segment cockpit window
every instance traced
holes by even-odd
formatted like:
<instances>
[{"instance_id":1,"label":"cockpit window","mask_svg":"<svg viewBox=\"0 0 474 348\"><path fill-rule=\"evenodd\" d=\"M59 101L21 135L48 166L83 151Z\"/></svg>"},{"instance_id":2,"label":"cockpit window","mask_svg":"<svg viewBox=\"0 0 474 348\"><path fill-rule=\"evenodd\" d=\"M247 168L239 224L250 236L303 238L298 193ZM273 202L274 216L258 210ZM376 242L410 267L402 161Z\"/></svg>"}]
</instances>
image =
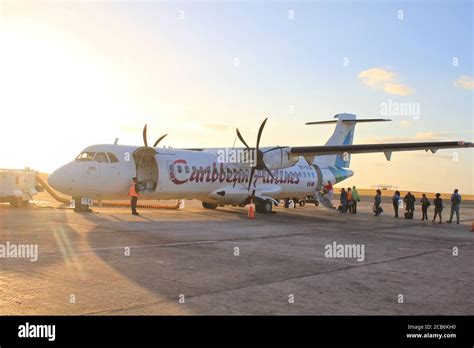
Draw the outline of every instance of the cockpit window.
<instances>
[{"instance_id":1,"label":"cockpit window","mask_svg":"<svg viewBox=\"0 0 474 348\"><path fill-rule=\"evenodd\" d=\"M107 153L108 156L111 163L115 163L119 162L118 158L112 153L108 152L110 153Z\"/></svg>"},{"instance_id":2,"label":"cockpit window","mask_svg":"<svg viewBox=\"0 0 474 348\"><path fill-rule=\"evenodd\" d=\"M98 152L94 158L94 161L100 163L108 163L108 159L105 153L103 152Z\"/></svg>"},{"instance_id":3,"label":"cockpit window","mask_svg":"<svg viewBox=\"0 0 474 348\"><path fill-rule=\"evenodd\" d=\"M83 152L77 156L76 161L92 161L93 157L94 159L95 152Z\"/></svg>"}]
</instances>

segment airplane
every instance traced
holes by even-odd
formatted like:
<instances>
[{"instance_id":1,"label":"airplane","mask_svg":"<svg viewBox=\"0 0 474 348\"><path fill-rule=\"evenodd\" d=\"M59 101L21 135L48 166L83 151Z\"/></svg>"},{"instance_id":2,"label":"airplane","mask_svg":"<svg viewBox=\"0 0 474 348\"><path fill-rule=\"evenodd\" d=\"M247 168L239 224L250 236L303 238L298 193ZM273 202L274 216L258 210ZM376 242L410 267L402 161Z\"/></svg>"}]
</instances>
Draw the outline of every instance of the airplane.
<instances>
[{"instance_id":1,"label":"airplane","mask_svg":"<svg viewBox=\"0 0 474 348\"><path fill-rule=\"evenodd\" d=\"M71 162L54 171L48 178L48 184L58 191L73 198L77 207L82 205L82 198L101 200L126 200L132 177L137 177L140 184L139 198L143 200L172 199L195 199L201 201L204 208L215 209L219 206L232 205L245 206L250 203L255 203L255 212L269 214L278 201L289 197L301 199L309 196L323 198L322 187L329 181L334 185L354 175L349 168L352 154L383 152L387 160L391 159L392 152L422 150L435 152L439 149L474 147L471 142L455 141L376 144L353 144L355 126L359 123L382 122L391 121L386 119L357 119L355 114L341 113L335 115L332 121L307 122L308 125L335 124L335 130L324 146L280 146L260 147L260 141L267 119L260 125L255 147L249 146L237 128L237 136L245 147L233 148L202 148L180 149L157 147L166 134L159 138L152 146L148 146L146 124L143 130L144 146L133 146L114 144L93 145L86 148Z\"/></svg>"}]
</instances>

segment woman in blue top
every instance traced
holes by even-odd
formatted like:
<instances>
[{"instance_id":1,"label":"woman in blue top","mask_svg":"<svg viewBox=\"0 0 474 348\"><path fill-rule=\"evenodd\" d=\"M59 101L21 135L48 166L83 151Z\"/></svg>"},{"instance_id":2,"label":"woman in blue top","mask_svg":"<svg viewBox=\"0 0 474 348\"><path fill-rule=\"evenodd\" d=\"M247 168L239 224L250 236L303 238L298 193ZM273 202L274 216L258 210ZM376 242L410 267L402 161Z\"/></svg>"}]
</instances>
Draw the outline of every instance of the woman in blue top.
<instances>
[{"instance_id":1,"label":"woman in blue top","mask_svg":"<svg viewBox=\"0 0 474 348\"><path fill-rule=\"evenodd\" d=\"M400 192L398 191L396 191L393 196L392 199L392 201L395 213L395 218L396 218L400 217L398 215L399 204L400 198Z\"/></svg>"}]
</instances>

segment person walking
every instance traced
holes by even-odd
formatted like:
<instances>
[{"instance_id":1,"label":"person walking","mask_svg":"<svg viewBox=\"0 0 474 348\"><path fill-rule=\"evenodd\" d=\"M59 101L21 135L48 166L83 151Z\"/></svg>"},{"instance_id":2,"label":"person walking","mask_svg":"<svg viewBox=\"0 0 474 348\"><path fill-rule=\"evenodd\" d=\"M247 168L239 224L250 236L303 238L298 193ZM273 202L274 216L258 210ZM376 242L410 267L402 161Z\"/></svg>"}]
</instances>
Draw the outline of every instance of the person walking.
<instances>
[{"instance_id":1,"label":"person walking","mask_svg":"<svg viewBox=\"0 0 474 348\"><path fill-rule=\"evenodd\" d=\"M383 211L382 207L381 206L381 190L377 188L376 193L374 200L374 216L379 216Z\"/></svg>"},{"instance_id":2,"label":"person walking","mask_svg":"<svg viewBox=\"0 0 474 348\"><path fill-rule=\"evenodd\" d=\"M447 222L452 224L453 214L456 213L457 224L461 223L460 222L459 215L460 206L461 202L461 196L458 192L458 189L455 189L453 194L452 195L450 200L451 202L451 209L450 218Z\"/></svg>"},{"instance_id":3,"label":"person walking","mask_svg":"<svg viewBox=\"0 0 474 348\"><path fill-rule=\"evenodd\" d=\"M131 203L130 201L132 213L134 215L139 215L139 214L136 209L138 198L139 187L138 183L138 179L135 177L133 177L132 180L131 186L130 186L128 195L131 197Z\"/></svg>"},{"instance_id":4,"label":"person walking","mask_svg":"<svg viewBox=\"0 0 474 348\"><path fill-rule=\"evenodd\" d=\"M428 209L431 204L427 197L426 198L426 194L422 194L422 199L420 200L422 209L422 221L426 220L426 221L428 220L428 216L427 213Z\"/></svg>"},{"instance_id":5,"label":"person walking","mask_svg":"<svg viewBox=\"0 0 474 348\"><path fill-rule=\"evenodd\" d=\"M347 211L347 193L343 187L341 190L340 198L341 208L341 213L346 213Z\"/></svg>"},{"instance_id":6,"label":"person walking","mask_svg":"<svg viewBox=\"0 0 474 348\"><path fill-rule=\"evenodd\" d=\"M440 193L436 193L436 199L435 197L434 202L435 210L433 220L432 222L435 223L436 218L439 214L439 224L442 224L442 215L441 215L443 208L443 204L442 199Z\"/></svg>"},{"instance_id":7,"label":"person walking","mask_svg":"<svg viewBox=\"0 0 474 348\"><path fill-rule=\"evenodd\" d=\"M400 202L400 192L398 191L396 191L393 196L392 199L392 201L395 213L395 218L397 218L399 217L398 213Z\"/></svg>"},{"instance_id":8,"label":"person walking","mask_svg":"<svg viewBox=\"0 0 474 348\"><path fill-rule=\"evenodd\" d=\"M357 212L357 202L361 201L360 200L360 197L358 192L355 186L353 186L352 189L352 202L353 200L352 210L353 214L356 214Z\"/></svg>"}]
</instances>

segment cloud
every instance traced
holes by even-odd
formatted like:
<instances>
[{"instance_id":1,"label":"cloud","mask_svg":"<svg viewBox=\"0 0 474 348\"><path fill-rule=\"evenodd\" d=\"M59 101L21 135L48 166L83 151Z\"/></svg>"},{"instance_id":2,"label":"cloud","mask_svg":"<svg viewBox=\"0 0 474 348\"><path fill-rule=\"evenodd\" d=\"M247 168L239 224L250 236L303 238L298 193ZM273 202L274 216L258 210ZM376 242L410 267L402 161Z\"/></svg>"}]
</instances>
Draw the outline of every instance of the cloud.
<instances>
[{"instance_id":1,"label":"cloud","mask_svg":"<svg viewBox=\"0 0 474 348\"><path fill-rule=\"evenodd\" d=\"M360 74L359 72L359 78L361 78L363 83L371 87L377 87L382 83L391 81L394 77L394 73L390 71L384 69L378 68L373 68L361 72Z\"/></svg>"},{"instance_id":2,"label":"cloud","mask_svg":"<svg viewBox=\"0 0 474 348\"><path fill-rule=\"evenodd\" d=\"M439 133L428 131L426 132L417 132L414 136L404 137L392 137L388 136L376 138L366 138L361 140L365 143L373 143L377 144L390 143L397 143L416 142L431 141L442 140L446 140L446 138L453 137L456 135L452 133Z\"/></svg>"},{"instance_id":3,"label":"cloud","mask_svg":"<svg viewBox=\"0 0 474 348\"><path fill-rule=\"evenodd\" d=\"M384 91L388 94L395 95L399 95L403 96L408 95L412 93L412 89L409 87L401 84L395 83L386 83L384 86Z\"/></svg>"},{"instance_id":4,"label":"cloud","mask_svg":"<svg viewBox=\"0 0 474 348\"><path fill-rule=\"evenodd\" d=\"M461 76L454 82L454 85L458 88L469 90L470 90L474 89L474 80L471 76L465 75Z\"/></svg>"},{"instance_id":5,"label":"cloud","mask_svg":"<svg viewBox=\"0 0 474 348\"><path fill-rule=\"evenodd\" d=\"M414 90L410 87L402 84L398 82L396 74L392 71L386 69L378 68L373 68L360 72L358 76L362 83L372 88L377 89L382 89L386 93L392 95L399 95L403 96L411 94Z\"/></svg>"}]
</instances>

